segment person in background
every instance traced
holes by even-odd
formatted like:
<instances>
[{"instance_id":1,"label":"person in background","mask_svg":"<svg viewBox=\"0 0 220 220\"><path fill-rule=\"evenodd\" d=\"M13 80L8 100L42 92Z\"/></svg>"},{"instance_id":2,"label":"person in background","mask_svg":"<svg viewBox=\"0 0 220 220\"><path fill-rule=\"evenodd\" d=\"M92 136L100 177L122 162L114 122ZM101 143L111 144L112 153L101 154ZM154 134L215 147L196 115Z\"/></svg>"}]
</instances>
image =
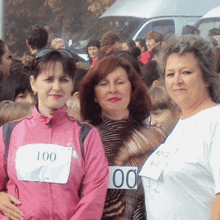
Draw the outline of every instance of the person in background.
<instances>
[{"instance_id":1,"label":"person in background","mask_svg":"<svg viewBox=\"0 0 220 220\"><path fill-rule=\"evenodd\" d=\"M138 172L144 161L160 143L164 140L165 136L164 132L159 128L152 126L148 126L143 121L148 117L151 106L150 99L148 95L146 87L138 74L126 59L118 56L111 55L104 58L97 62L96 66L89 71L82 80L80 90L80 96L81 112L83 119L88 121L99 129L104 147L105 153L108 159L110 169L120 169L116 166L120 166L122 171L125 167L129 167L129 173L136 171ZM117 187L114 185L108 189L102 219L107 220L113 219L116 220L123 219L142 220L146 219L143 196L143 190L139 177L136 182L131 184L137 188L128 188L124 185ZM115 181L120 184L124 180L119 176ZM112 172L110 182L114 184L114 176ZM126 182L131 183L131 178L129 177Z\"/></svg>"},{"instance_id":2,"label":"person in background","mask_svg":"<svg viewBox=\"0 0 220 220\"><path fill-rule=\"evenodd\" d=\"M134 58L138 60L140 55L141 55L141 53L140 48L136 46L135 41L131 39L127 39L126 41L122 43L122 51L130 52L134 57Z\"/></svg>"},{"instance_id":3,"label":"person in background","mask_svg":"<svg viewBox=\"0 0 220 220\"><path fill-rule=\"evenodd\" d=\"M220 29L218 28L213 28L209 30L209 32L208 37L209 37L211 42L213 45L214 49L220 51Z\"/></svg>"},{"instance_id":4,"label":"person in background","mask_svg":"<svg viewBox=\"0 0 220 220\"><path fill-rule=\"evenodd\" d=\"M217 50L215 51L216 55L216 65L217 73L219 73L220 75L220 50Z\"/></svg>"},{"instance_id":5,"label":"person in background","mask_svg":"<svg viewBox=\"0 0 220 220\"><path fill-rule=\"evenodd\" d=\"M147 52L147 48L145 39L139 38L141 39L137 39L135 42L137 47L140 49L141 53L139 57L139 61L141 65L145 65L144 64L146 61L146 57L144 56L147 56L148 58L149 54L150 53L145 53Z\"/></svg>"},{"instance_id":6,"label":"person in background","mask_svg":"<svg viewBox=\"0 0 220 220\"><path fill-rule=\"evenodd\" d=\"M153 60L149 62L145 65L141 67L141 71L143 75L142 79L143 81L146 85L148 89L150 89L154 82L158 80L159 80L160 77L159 68L158 62L155 60Z\"/></svg>"},{"instance_id":7,"label":"person in background","mask_svg":"<svg viewBox=\"0 0 220 220\"><path fill-rule=\"evenodd\" d=\"M129 61L129 62L139 75L142 76L142 74L139 63L137 58L134 57L132 53L127 51L120 50L118 51L112 52L111 55L112 55L124 58Z\"/></svg>"},{"instance_id":8,"label":"person in background","mask_svg":"<svg viewBox=\"0 0 220 220\"><path fill-rule=\"evenodd\" d=\"M89 63L78 61L80 62L76 62L76 65L77 69L83 69L89 71L87 70L91 69L91 65L87 64Z\"/></svg>"},{"instance_id":9,"label":"person in background","mask_svg":"<svg viewBox=\"0 0 220 220\"><path fill-rule=\"evenodd\" d=\"M24 52L23 57L22 55L21 61L24 66L30 66L34 58L34 57L29 51L25 51L27 52Z\"/></svg>"},{"instance_id":10,"label":"person in background","mask_svg":"<svg viewBox=\"0 0 220 220\"><path fill-rule=\"evenodd\" d=\"M220 162L219 157L220 153L220 149L219 145L220 141L220 83L215 64L215 53L210 43L199 37L194 35L184 35L180 37L176 37L175 41L169 42L163 49L160 63L162 71L162 76L165 81L165 85L168 93L172 99L181 109L182 115L175 127L164 143L157 148L146 161L139 175L141 176L145 192L146 209L148 210L148 214L147 219L152 220L165 219L174 220L178 219L185 220L193 219L206 220L220 220Z\"/></svg>"},{"instance_id":11,"label":"person in background","mask_svg":"<svg viewBox=\"0 0 220 220\"><path fill-rule=\"evenodd\" d=\"M19 119L24 118L28 116L31 116L31 113L34 106L33 104L26 102L17 102L6 100L0 102L0 126L2 126L7 123L15 121ZM1 197L1 193L0 195Z\"/></svg>"},{"instance_id":12,"label":"person in background","mask_svg":"<svg viewBox=\"0 0 220 220\"><path fill-rule=\"evenodd\" d=\"M51 48L51 44L52 42L55 38L59 38L61 37L60 35L56 33L56 29L57 29L56 27L52 25L52 26L45 25L44 27L46 30L48 34L48 39L46 47L49 48Z\"/></svg>"},{"instance_id":13,"label":"person in background","mask_svg":"<svg viewBox=\"0 0 220 220\"><path fill-rule=\"evenodd\" d=\"M160 51L159 47L156 47L152 49L151 54L151 60L145 65L141 66L141 71L143 75L143 78L142 78L148 89L150 89L154 82L158 81L160 77L159 69L159 65L157 60L159 55Z\"/></svg>"},{"instance_id":14,"label":"person in background","mask_svg":"<svg viewBox=\"0 0 220 220\"><path fill-rule=\"evenodd\" d=\"M151 100L152 106L150 113L150 124L159 127L164 130L167 135L168 136L172 131L179 119L181 115L181 111L177 104L174 103L167 92L165 87L164 86L160 84L160 85L152 87L149 91L149 95Z\"/></svg>"},{"instance_id":15,"label":"person in background","mask_svg":"<svg viewBox=\"0 0 220 220\"><path fill-rule=\"evenodd\" d=\"M88 55L89 59L88 61L91 66L93 67L95 64L98 58L100 49L100 41L98 40L92 40L88 42L87 46L86 51Z\"/></svg>"},{"instance_id":16,"label":"person in background","mask_svg":"<svg viewBox=\"0 0 220 220\"><path fill-rule=\"evenodd\" d=\"M54 50L49 48L45 48L37 53L33 65L33 74L30 79L33 92L37 93L38 101L32 112L31 116L15 123L11 133L9 150L7 158L5 158L5 146L3 138L3 128L0 129L0 212L0 218L3 218L3 214L9 218L18 219L44 219L73 220L77 219L90 220L100 220L102 213L108 182L108 166L103 147L98 130L90 125L85 123L83 124L69 118L66 114L66 103L73 89L73 80L76 67L71 54L65 50ZM86 129L87 134L82 136ZM79 137L83 138L82 143Z\"/></svg>"},{"instance_id":17,"label":"person in background","mask_svg":"<svg viewBox=\"0 0 220 220\"><path fill-rule=\"evenodd\" d=\"M16 72L18 72L22 70L23 66L22 62L20 58L12 58L11 61L12 61L10 65L10 74Z\"/></svg>"},{"instance_id":18,"label":"person in background","mask_svg":"<svg viewBox=\"0 0 220 220\"><path fill-rule=\"evenodd\" d=\"M153 49L162 45L162 39L163 41L162 34L160 32L154 31L150 31L146 36L145 41L146 39L146 45L148 50L143 56L142 61L143 65L145 65L149 62L152 57L151 53Z\"/></svg>"},{"instance_id":19,"label":"person in background","mask_svg":"<svg viewBox=\"0 0 220 220\"><path fill-rule=\"evenodd\" d=\"M101 58L107 55L108 55L112 52L116 51L121 50L120 39L120 38L115 32L111 31L104 33L101 39L100 55L100 59Z\"/></svg>"},{"instance_id":20,"label":"person in background","mask_svg":"<svg viewBox=\"0 0 220 220\"><path fill-rule=\"evenodd\" d=\"M68 109L67 111L68 115L69 116L79 121L83 121L83 120L80 113L80 108L79 91L80 83L85 75L86 75L88 71L87 69L77 68L75 73L74 80L74 88L71 94L71 95L67 101L67 105Z\"/></svg>"},{"instance_id":21,"label":"person in background","mask_svg":"<svg viewBox=\"0 0 220 220\"><path fill-rule=\"evenodd\" d=\"M10 66L12 61L12 57L7 45L5 44L3 40L0 39L0 74L1 72L0 77L0 82L6 77L10 74Z\"/></svg>"},{"instance_id":22,"label":"person in background","mask_svg":"<svg viewBox=\"0 0 220 220\"><path fill-rule=\"evenodd\" d=\"M21 74L19 73L25 74L30 77L32 73L31 68L31 64L33 61L34 57L32 56L28 57L31 59L27 59L23 64L23 61L21 59L17 58L13 58L12 61L10 69L10 74L18 73Z\"/></svg>"},{"instance_id":23,"label":"person in background","mask_svg":"<svg viewBox=\"0 0 220 220\"><path fill-rule=\"evenodd\" d=\"M122 50L126 51L131 52L131 50L135 47L136 47L135 41L131 39L126 39L122 44Z\"/></svg>"},{"instance_id":24,"label":"person in background","mask_svg":"<svg viewBox=\"0 0 220 220\"><path fill-rule=\"evenodd\" d=\"M141 38L137 39L135 41L136 46L140 48L139 49L141 50L141 55L145 53L147 50L146 42L145 39Z\"/></svg>"},{"instance_id":25,"label":"person in background","mask_svg":"<svg viewBox=\"0 0 220 220\"><path fill-rule=\"evenodd\" d=\"M43 27L37 25L33 25L28 31L26 35L26 44L29 49L31 54L33 55L35 54L41 49L45 47L46 47L48 40L48 34L47 30Z\"/></svg>"},{"instance_id":26,"label":"person in background","mask_svg":"<svg viewBox=\"0 0 220 220\"><path fill-rule=\"evenodd\" d=\"M149 52L150 52L155 48L162 45L162 42L163 38L161 33L157 31L150 31L146 36L146 45Z\"/></svg>"},{"instance_id":27,"label":"person in background","mask_svg":"<svg viewBox=\"0 0 220 220\"><path fill-rule=\"evenodd\" d=\"M0 95L0 101L9 100L17 102L28 102L33 104L35 101L35 99L31 88L30 81L30 76L27 75L20 72L16 72L12 73L6 78L2 81L2 85Z\"/></svg>"},{"instance_id":28,"label":"person in background","mask_svg":"<svg viewBox=\"0 0 220 220\"><path fill-rule=\"evenodd\" d=\"M181 34L183 35L190 34L199 36L200 35L200 31L195 27L191 25L185 25L182 29L182 33Z\"/></svg>"},{"instance_id":29,"label":"person in background","mask_svg":"<svg viewBox=\"0 0 220 220\"><path fill-rule=\"evenodd\" d=\"M140 48L135 46L135 47L132 48L130 52L134 57L136 60L139 60L140 54L141 56L141 52Z\"/></svg>"},{"instance_id":30,"label":"person in background","mask_svg":"<svg viewBox=\"0 0 220 220\"><path fill-rule=\"evenodd\" d=\"M52 40L51 44L51 48L58 49L66 49L65 43L63 39L61 38L56 38Z\"/></svg>"}]
</instances>

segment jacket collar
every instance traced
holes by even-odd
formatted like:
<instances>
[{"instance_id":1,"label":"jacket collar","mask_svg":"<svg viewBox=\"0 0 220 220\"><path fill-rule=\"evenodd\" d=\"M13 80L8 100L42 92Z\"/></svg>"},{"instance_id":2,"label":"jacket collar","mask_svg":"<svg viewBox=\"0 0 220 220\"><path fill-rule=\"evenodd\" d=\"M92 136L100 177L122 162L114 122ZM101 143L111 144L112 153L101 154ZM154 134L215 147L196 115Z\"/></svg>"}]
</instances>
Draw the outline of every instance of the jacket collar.
<instances>
[{"instance_id":1,"label":"jacket collar","mask_svg":"<svg viewBox=\"0 0 220 220\"><path fill-rule=\"evenodd\" d=\"M50 115L43 115L39 112L37 108L37 104L36 104L32 112L32 115L33 117L36 121L45 123L47 125L51 123L56 123L57 121L61 121L62 118L66 118L65 115L66 115L67 107L66 105L65 105L59 109L55 111Z\"/></svg>"}]
</instances>

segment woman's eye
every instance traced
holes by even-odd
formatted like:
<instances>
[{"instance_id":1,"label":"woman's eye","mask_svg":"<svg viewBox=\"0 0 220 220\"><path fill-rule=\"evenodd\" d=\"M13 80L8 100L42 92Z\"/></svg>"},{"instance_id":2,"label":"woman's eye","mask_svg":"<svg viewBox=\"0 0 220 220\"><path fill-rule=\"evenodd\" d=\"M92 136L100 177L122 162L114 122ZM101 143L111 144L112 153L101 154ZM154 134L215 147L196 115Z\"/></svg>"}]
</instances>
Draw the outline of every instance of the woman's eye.
<instances>
[{"instance_id":1,"label":"woman's eye","mask_svg":"<svg viewBox=\"0 0 220 220\"><path fill-rule=\"evenodd\" d=\"M187 75L193 73L190 71L182 71L184 72L182 73Z\"/></svg>"},{"instance_id":2,"label":"woman's eye","mask_svg":"<svg viewBox=\"0 0 220 220\"><path fill-rule=\"evenodd\" d=\"M160 109L155 109L157 110L153 110L151 113L151 115L157 116L161 115L163 111Z\"/></svg>"},{"instance_id":3,"label":"woman's eye","mask_svg":"<svg viewBox=\"0 0 220 220\"><path fill-rule=\"evenodd\" d=\"M51 78L46 78L45 81L48 82L52 82L54 80Z\"/></svg>"},{"instance_id":4,"label":"woman's eye","mask_svg":"<svg viewBox=\"0 0 220 220\"><path fill-rule=\"evenodd\" d=\"M157 112L152 112L151 115L156 116L160 114Z\"/></svg>"},{"instance_id":5,"label":"woman's eye","mask_svg":"<svg viewBox=\"0 0 220 220\"><path fill-rule=\"evenodd\" d=\"M17 97L18 98L23 99L27 96L24 94L19 94Z\"/></svg>"},{"instance_id":6,"label":"woman's eye","mask_svg":"<svg viewBox=\"0 0 220 220\"><path fill-rule=\"evenodd\" d=\"M124 84L124 81L118 81L117 84Z\"/></svg>"},{"instance_id":7,"label":"woman's eye","mask_svg":"<svg viewBox=\"0 0 220 220\"><path fill-rule=\"evenodd\" d=\"M166 73L166 76L169 77L175 76L174 75L174 73Z\"/></svg>"},{"instance_id":8,"label":"woman's eye","mask_svg":"<svg viewBox=\"0 0 220 220\"><path fill-rule=\"evenodd\" d=\"M60 82L67 83L65 82L69 82L69 80L67 78L64 78L60 79Z\"/></svg>"},{"instance_id":9,"label":"woman's eye","mask_svg":"<svg viewBox=\"0 0 220 220\"><path fill-rule=\"evenodd\" d=\"M99 83L100 86L104 86L107 85L107 82L103 82Z\"/></svg>"}]
</instances>

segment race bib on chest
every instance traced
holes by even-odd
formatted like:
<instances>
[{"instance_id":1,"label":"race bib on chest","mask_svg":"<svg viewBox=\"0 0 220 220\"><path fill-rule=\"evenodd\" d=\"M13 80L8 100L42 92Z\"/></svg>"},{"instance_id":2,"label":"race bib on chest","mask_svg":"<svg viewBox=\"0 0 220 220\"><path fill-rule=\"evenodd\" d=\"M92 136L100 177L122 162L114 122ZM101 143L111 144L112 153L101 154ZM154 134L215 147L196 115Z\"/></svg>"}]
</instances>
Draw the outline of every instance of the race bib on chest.
<instances>
[{"instance_id":1,"label":"race bib on chest","mask_svg":"<svg viewBox=\"0 0 220 220\"><path fill-rule=\"evenodd\" d=\"M159 150L159 149L153 153L147 160L144 165L140 173L139 174L140 176L144 176L150 178L154 180L158 180L165 167L170 159L170 158L177 150L178 149L174 149L170 151L164 150Z\"/></svg>"},{"instance_id":2,"label":"race bib on chest","mask_svg":"<svg viewBox=\"0 0 220 220\"><path fill-rule=\"evenodd\" d=\"M137 174L138 168L135 166L109 166L110 176L109 180L109 184L108 188L111 189L137 189L137 179L138 175Z\"/></svg>"},{"instance_id":3,"label":"race bib on chest","mask_svg":"<svg viewBox=\"0 0 220 220\"><path fill-rule=\"evenodd\" d=\"M73 153L72 147L65 147L57 145L51 144L27 144L29 145L22 146L17 150L16 155L16 169L17 175L19 180L24 181L34 181L63 184L67 183L69 176L70 172L71 160Z\"/></svg>"}]
</instances>

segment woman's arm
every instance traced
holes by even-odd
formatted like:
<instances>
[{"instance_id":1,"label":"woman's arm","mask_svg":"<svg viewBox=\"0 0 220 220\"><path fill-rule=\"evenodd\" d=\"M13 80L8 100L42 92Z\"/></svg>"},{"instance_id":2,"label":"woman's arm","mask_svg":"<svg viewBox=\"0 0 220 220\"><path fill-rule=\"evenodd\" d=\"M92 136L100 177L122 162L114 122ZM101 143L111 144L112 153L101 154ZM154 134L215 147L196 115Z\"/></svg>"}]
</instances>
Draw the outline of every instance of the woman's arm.
<instances>
[{"instance_id":1,"label":"woman's arm","mask_svg":"<svg viewBox=\"0 0 220 220\"><path fill-rule=\"evenodd\" d=\"M104 148L102 144L98 130L93 128L89 133L86 138L84 142L84 150L85 154L84 161L85 174L82 185L83 183L81 198L77 206L77 211L74 216L72 216L71 220L79 219L88 220L100 220L102 215L108 183L109 177L108 163L104 152Z\"/></svg>"},{"instance_id":2,"label":"woman's arm","mask_svg":"<svg viewBox=\"0 0 220 220\"><path fill-rule=\"evenodd\" d=\"M212 211L211 215L210 220L220 220L220 193L216 194L214 202Z\"/></svg>"},{"instance_id":3,"label":"woman's arm","mask_svg":"<svg viewBox=\"0 0 220 220\"><path fill-rule=\"evenodd\" d=\"M7 181L6 163L5 158L5 145L3 139L3 130L1 126L0 131L0 219L7 219L9 218L13 220L22 219L23 213L15 206L20 204L20 201L18 200L13 196L3 191L5 189ZM4 213L5 218L2 216Z\"/></svg>"},{"instance_id":4,"label":"woman's arm","mask_svg":"<svg viewBox=\"0 0 220 220\"><path fill-rule=\"evenodd\" d=\"M214 200L212 204L212 210L210 218L212 220L220 220L220 183L219 178L220 178L219 174L220 170L220 159L219 161L220 147L219 149L220 137L219 133L220 131L220 127L219 116L216 116L217 123L212 126L213 130L211 130L212 137L210 134L211 140L211 142L209 146L208 147L207 153L208 157L208 162L211 169L211 173L215 182L215 189L214 187L215 192L215 196Z\"/></svg>"},{"instance_id":5,"label":"woman's arm","mask_svg":"<svg viewBox=\"0 0 220 220\"><path fill-rule=\"evenodd\" d=\"M15 198L15 197L11 195L6 193L7 192L0 192L0 209L3 214L7 217L13 220L22 220L23 218L23 214L16 205L20 205L20 201Z\"/></svg>"}]
</instances>

